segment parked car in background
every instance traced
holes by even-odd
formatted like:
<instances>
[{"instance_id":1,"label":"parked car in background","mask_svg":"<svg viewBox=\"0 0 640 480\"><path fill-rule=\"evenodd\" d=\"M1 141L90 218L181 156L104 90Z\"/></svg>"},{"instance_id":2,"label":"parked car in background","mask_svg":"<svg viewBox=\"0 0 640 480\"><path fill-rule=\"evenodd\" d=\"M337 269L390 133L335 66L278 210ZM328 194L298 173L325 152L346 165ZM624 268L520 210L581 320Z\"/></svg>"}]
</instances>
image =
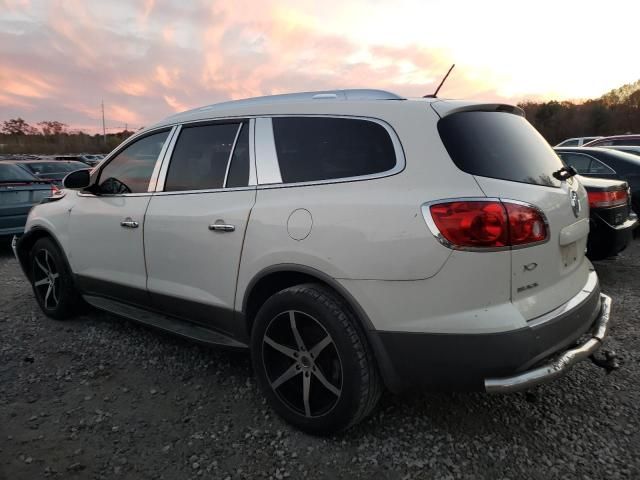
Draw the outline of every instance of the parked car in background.
<instances>
[{"instance_id":1,"label":"parked car in background","mask_svg":"<svg viewBox=\"0 0 640 480\"><path fill-rule=\"evenodd\" d=\"M93 167L94 166L98 164L104 157L104 155L98 154L83 154L78 156L79 160Z\"/></svg>"},{"instance_id":2,"label":"parked car in background","mask_svg":"<svg viewBox=\"0 0 640 480\"><path fill-rule=\"evenodd\" d=\"M593 147L612 146L616 145L627 146L640 146L640 135L633 134L631 135L622 135L602 137L594 140L590 142L584 144L583 146Z\"/></svg>"},{"instance_id":3,"label":"parked car in background","mask_svg":"<svg viewBox=\"0 0 640 480\"><path fill-rule=\"evenodd\" d=\"M28 160L24 161L14 161L12 163L34 175L39 179L48 181L59 187L62 186L62 179L68 174L74 171L82 169L87 169L88 165L83 162L77 161L67 161L59 160L55 161L39 160Z\"/></svg>"},{"instance_id":4,"label":"parked car in background","mask_svg":"<svg viewBox=\"0 0 640 480\"><path fill-rule=\"evenodd\" d=\"M22 234L29 212L33 206L39 203L44 199L55 194L59 190L48 182L40 179L21 168L9 162L0 161L0 239L5 240L9 237Z\"/></svg>"},{"instance_id":5,"label":"parked car in background","mask_svg":"<svg viewBox=\"0 0 640 480\"><path fill-rule=\"evenodd\" d=\"M633 231L638 227L638 217L631 210L629 187L625 181L588 177L581 177L580 181L587 191L590 210L590 229L587 246L587 256L592 260L598 260L615 255L627 247L633 236Z\"/></svg>"},{"instance_id":6,"label":"parked car in background","mask_svg":"<svg viewBox=\"0 0 640 480\"><path fill-rule=\"evenodd\" d=\"M640 146L626 146L612 145L610 146L600 147L619 151L632 154L638 156L640 156Z\"/></svg>"},{"instance_id":7,"label":"parked car in background","mask_svg":"<svg viewBox=\"0 0 640 480\"><path fill-rule=\"evenodd\" d=\"M566 164L574 168L583 177L594 177L610 179L616 179L624 181L630 186L632 207L636 214L640 215L640 157L627 152L617 151L610 148L582 147L580 148L556 148L555 151Z\"/></svg>"},{"instance_id":8,"label":"parked car in background","mask_svg":"<svg viewBox=\"0 0 640 480\"><path fill-rule=\"evenodd\" d=\"M258 383L269 405L288 422L310 433L325 434L348 428L371 414L385 386L394 392L415 388L512 392L552 380L598 350L607 333L611 301L600 289L597 273L584 255L589 227L586 191L516 106L427 98L411 100L380 90L342 90L281 95L223 103L174 115L128 138L95 169L73 172L64 179L65 188L79 191L35 208L15 251L43 313L55 319L71 318L82 300L95 307L205 343L250 351Z\"/></svg>"},{"instance_id":9,"label":"parked car in background","mask_svg":"<svg viewBox=\"0 0 640 480\"><path fill-rule=\"evenodd\" d=\"M577 137L569 138L563 141L556 145L556 147L566 146L568 147L579 146L602 137L597 136L591 136L589 137Z\"/></svg>"}]
</instances>

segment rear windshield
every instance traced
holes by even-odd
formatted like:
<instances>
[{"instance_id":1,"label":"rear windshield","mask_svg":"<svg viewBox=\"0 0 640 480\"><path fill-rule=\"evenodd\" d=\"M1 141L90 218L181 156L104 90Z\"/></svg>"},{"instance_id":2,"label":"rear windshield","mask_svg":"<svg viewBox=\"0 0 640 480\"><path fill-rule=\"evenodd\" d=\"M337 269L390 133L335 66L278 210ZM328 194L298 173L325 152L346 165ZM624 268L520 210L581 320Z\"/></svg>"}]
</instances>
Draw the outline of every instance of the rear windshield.
<instances>
[{"instance_id":1,"label":"rear windshield","mask_svg":"<svg viewBox=\"0 0 640 480\"><path fill-rule=\"evenodd\" d=\"M41 163L28 163L27 166L33 173L38 174L62 173L66 173L82 169L87 169L91 167L81 162L75 162L55 161L57 162Z\"/></svg>"},{"instance_id":2,"label":"rear windshield","mask_svg":"<svg viewBox=\"0 0 640 480\"><path fill-rule=\"evenodd\" d=\"M38 180L33 176L21 168L15 165L11 164L0 164L0 183L23 182L31 182Z\"/></svg>"},{"instance_id":3,"label":"rear windshield","mask_svg":"<svg viewBox=\"0 0 640 480\"><path fill-rule=\"evenodd\" d=\"M445 117L438 122L438 129L442 140L449 154L457 167L469 174L524 183L549 186L560 186L560 182L553 177L552 173L563 167L563 163L546 141L523 117L509 113L472 111L455 113Z\"/></svg>"}]
</instances>

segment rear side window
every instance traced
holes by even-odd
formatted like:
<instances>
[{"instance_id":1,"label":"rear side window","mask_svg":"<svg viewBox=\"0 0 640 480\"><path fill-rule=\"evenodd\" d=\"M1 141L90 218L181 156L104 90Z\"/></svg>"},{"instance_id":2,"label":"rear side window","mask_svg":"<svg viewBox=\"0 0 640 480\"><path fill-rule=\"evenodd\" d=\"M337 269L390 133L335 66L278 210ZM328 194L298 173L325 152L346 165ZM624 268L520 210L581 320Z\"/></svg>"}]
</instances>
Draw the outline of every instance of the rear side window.
<instances>
[{"instance_id":1,"label":"rear side window","mask_svg":"<svg viewBox=\"0 0 640 480\"><path fill-rule=\"evenodd\" d=\"M639 146L640 144L640 139L618 139L610 142L609 145L632 146Z\"/></svg>"},{"instance_id":2,"label":"rear side window","mask_svg":"<svg viewBox=\"0 0 640 480\"><path fill-rule=\"evenodd\" d=\"M585 155L580 154L568 153L563 152L558 154L567 165L575 168L578 173L589 173L590 171L591 158Z\"/></svg>"},{"instance_id":3,"label":"rear side window","mask_svg":"<svg viewBox=\"0 0 640 480\"><path fill-rule=\"evenodd\" d=\"M438 129L442 140L450 156L458 168L470 174L480 176L532 184L551 186L560 186L560 182L551 174L563 167L563 163L546 141L524 118L510 113L473 111L455 113L445 117L438 122Z\"/></svg>"},{"instance_id":4,"label":"rear side window","mask_svg":"<svg viewBox=\"0 0 640 480\"><path fill-rule=\"evenodd\" d=\"M232 149L240 124L235 123L231 124L216 124L186 127L182 128L172 156L168 171L164 191L173 191L218 189L223 187Z\"/></svg>"},{"instance_id":5,"label":"rear side window","mask_svg":"<svg viewBox=\"0 0 640 480\"><path fill-rule=\"evenodd\" d=\"M227 176L226 187L228 188L243 187L248 185L250 165L249 144L249 127L248 123L244 123L237 138Z\"/></svg>"},{"instance_id":6,"label":"rear side window","mask_svg":"<svg viewBox=\"0 0 640 480\"><path fill-rule=\"evenodd\" d=\"M283 183L316 181L355 177L380 173L393 169L396 164L396 156L393 143L386 129L381 125L371 121L356 119L317 117L278 117L272 119L276 150Z\"/></svg>"}]
</instances>

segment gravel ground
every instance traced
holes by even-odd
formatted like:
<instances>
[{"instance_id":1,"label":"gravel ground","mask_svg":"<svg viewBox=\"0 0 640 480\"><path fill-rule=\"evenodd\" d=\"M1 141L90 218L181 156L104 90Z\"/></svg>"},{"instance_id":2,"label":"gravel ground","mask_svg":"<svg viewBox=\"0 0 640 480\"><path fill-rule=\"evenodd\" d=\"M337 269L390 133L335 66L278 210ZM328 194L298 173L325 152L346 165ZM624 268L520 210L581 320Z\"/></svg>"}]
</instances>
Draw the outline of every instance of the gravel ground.
<instances>
[{"instance_id":1,"label":"gravel ground","mask_svg":"<svg viewBox=\"0 0 640 480\"><path fill-rule=\"evenodd\" d=\"M608 343L623 359L623 368L611 375L585 361L567 376L530 394L501 395L428 393L401 397L385 395L374 417L339 437L321 439L308 436L288 427L267 408L252 376L248 356L197 346L104 313L93 312L70 322L56 322L43 317L8 247L0 248L0 479L78 478L133 478L138 479L235 478L366 478L397 479L414 478L463 479L640 478L640 274L640 241L624 254L596 265L605 291L613 297L613 325Z\"/></svg>"}]
</instances>

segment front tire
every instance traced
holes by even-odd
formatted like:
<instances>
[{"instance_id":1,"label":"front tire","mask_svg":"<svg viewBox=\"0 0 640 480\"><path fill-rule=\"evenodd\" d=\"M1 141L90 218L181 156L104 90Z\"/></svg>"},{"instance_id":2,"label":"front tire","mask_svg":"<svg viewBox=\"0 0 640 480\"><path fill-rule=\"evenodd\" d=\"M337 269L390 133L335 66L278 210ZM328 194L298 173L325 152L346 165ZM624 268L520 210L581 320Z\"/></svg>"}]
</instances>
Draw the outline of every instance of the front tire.
<instances>
[{"instance_id":1,"label":"front tire","mask_svg":"<svg viewBox=\"0 0 640 480\"><path fill-rule=\"evenodd\" d=\"M81 298L74 285L71 273L59 248L51 239L45 237L37 240L33 246L30 253L31 282L34 294L39 305L45 315L58 320L68 319L74 316L82 302Z\"/></svg>"},{"instance_id":2,"label":"front tire","mask_svg":"<svg viewBox=\"0 0 640 480\"><path fill-rule=\"evenodd\" d=\"M300 429L312 434L325 435L343 430L361 421L374 410L381 393L381 384L373 356L364 336L358 327L357 320L343 300L330 290L318 284L305 284L288 288L277 293L267 300L257 314L252 331L251 346L252 359L258 382L270 405L283 419Z\"/></svg>"}]
</instances>

